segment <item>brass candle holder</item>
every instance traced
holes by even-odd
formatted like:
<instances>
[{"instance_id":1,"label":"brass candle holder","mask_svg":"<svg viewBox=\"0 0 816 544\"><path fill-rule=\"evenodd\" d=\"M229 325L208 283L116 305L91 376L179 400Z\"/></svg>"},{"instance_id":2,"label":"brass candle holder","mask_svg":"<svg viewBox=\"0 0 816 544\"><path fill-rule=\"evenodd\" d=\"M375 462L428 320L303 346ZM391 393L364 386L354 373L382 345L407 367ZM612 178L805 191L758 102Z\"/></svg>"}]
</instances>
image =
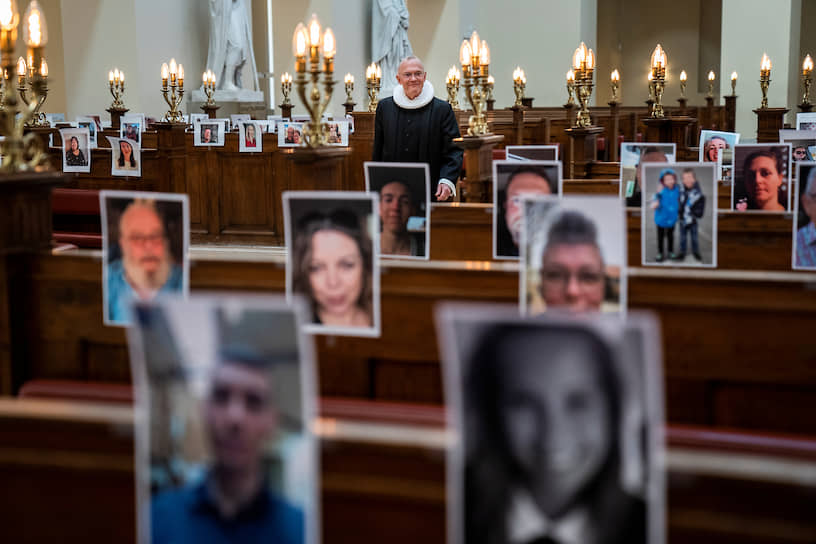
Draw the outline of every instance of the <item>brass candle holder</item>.
<instances>
[{"instance_id":1,"label":"brass candle holder","mask_svg":"<svg viewBox=\"0 0 816 544\"><path fill-rule=\"evenodd\" d=\"M575 76L575 93L578 100L579 108L576 118L575 127L582 128L591 126L591 119L588 107L589 99L593 90L593 76L595 65L595 56L593 50L587 48L584 42L581 42L580 46L576 49L573 58L573 69Z\"/></svg>"},{"instance_id":2,"label":"brass candle holder","mask_svg":"<svg viewBox=\"0 0 816 544\"><path fill-rule=\"evenodd\" d=\"M687 74L685 70L682 70L680 76L680 95L682 99L686 99L686 93L685 93L687 85Z\"/></svg>"},{"instance_id":3,"label":"brass candle holder","mask_svg":"<svg viewBox=\"0 0 816 544\"><path fill-rule=\"evenodd\" d=\"M215 106L216 104L214 99L214 95L216 87L216 79L215 74L209 69L204 72L202 77L203 89L207 98L205 105L210 106Z\"/></svg>"},{"instance_id":4,"label":"brass candle holder","mask_svg":"<svg viewBox=\"0 0 816 544\"><path fill-rule=\"evenodd\" d=\"M493 94L494 90L495 80L493 75L489 75L487 79L487 95L486 102L488 111L492 111L494 108L495 99Z\"/></svg>"},{"instance_id":5,"label":"brass candle holder","mask_svg":"<svg viewBox=\"0 0 816 544\"><path fill-rule=\"evenodd\" d=\"M161 69L162 86L161 90L163 98L170 108L164 115L163 121L170 123L184 123L182 111L179 109L184 93L184 70L182 65L178 65L173 57L169 64L163 63Z\"/></svg>"},{"instance_id":6,"label":"brass candle holder","mask_svg":"<svg viewBox=\"0 0 816 544\"><path fill-rule=\"evenodd\" d=\"M353 110L356 104L353 100L352 94L354 89L354 77L349 73L347 73L344 78L344 84L346 96L346 102L344 102L345 113L350 114Z\"/></svg>"},{"instance_id":7,"label":"brass candle holder","mask_svg":"<svg viewBox=\"0 0 816 544\"><path fill-rule=\"evenodd\" d=\"M122 99L125 89L125 78L124 73L117 68L113 69L115 70L109 72L109 89L113 99L110 109L122 110L126 110L124 103Z\"/></svg>"},{"instance_id":8,"label":"brass candle holder","mask_svg":"<svg viewBox=\"0 0 816 544\"><path fill-rule=\"evenodd\" d=\"M761 62L760 79L759 81L762 93L762 99L760 109L768 109L768 101L767 94L770 82L771 81L770 76L772 64L767 54L764 54Z\"/></svg>"},{"instance_id":9,"label":"brass candle holder","mask_svg":"<svg viewBox=\"0 0 816 544\"><path fill-rule=\"evenodd\" d=\"M461 75L458 69L453 65L449 70L446 80L447 100L453 110L459 110L459 102L458 97L460 86Z\"/></svg>"},{"instance_id":10,"label":"brass candle holder","mask_svg":"<svg viewBox=\"0 0 816 544\"><path fill-rule=\"evenodd\" d=\"M310 117L303 129L303 135L306 145L311 148L324 147L328 142L328 124L323 122L323 115L329 104L333 91L334 58L336 53L336 41L332 31L329 27L323 33L317 17L313 14L308 29L300 22L296 29L294 36L296 84L299 96ZM307 49L309 56L309 67L307 72ZM321 74L323 91L320 90Z\"/></svg>"},{"instance_id":11,"label":"brass candle holder","mask_svg":"<svg viewBox=\"0 0 816 544\"><path fill-rule=\"evenodd\" d=\"M712 69L708 74L708 85L707 98L714 98L714 83L716 76Z\"/></svg>"},{"instance_id":12,"label":"brass candle holder","mask_svg":"<svg viewBox=\"0 0 816 544\"><path fill-rule=\"evenodd\" d=\"M523 105L522 101L525 96L526 82L526 76L523 70L517 66L513 73L513 79L515 100L513 106L515 108L521 108Z\"/></svg>"},{"instance_id":13,"label":"brass candle holder","mask_svg":"<svg viewBox=\"0 0 816 544\"><path fill-rule=\"evenodd\" d=\"M662 102L662 98L665 88L667 59L666 54L661 45L659 43L653 52L651 59L650 86L650 97L653 101L651 109L651 118L665 118Z\"/></svg>"},{"instance_id":14,"label":"brass candle holder","mask_svg":"<svg viewBox=\"0 0 816 544\"><path fill-rule=\"evenodd\" d=\"M290 73L286 72L281 76L281 86L282 102L280 107L292 105L290 97L293 79Z\"/></svg>"},{"instance_id":15,"label":"brass candle holder","mask_svg":"<svg viewBox=\"0 0 816 544\"><path fill-rule=\"evenodd\" d=\"M733 71L731 75L731 96L736 96L735 93L736 86L738 77L737 71Z\"/></svg>"},{"instance_id":16,"label":"brass candle holder","mask_svg":"<svg viewBox=\"0 0 816 544\"><path fill-rule=\"evenodd\" d=\"M468 130L468 136L480 136L490 134L485 116L487 93L487 80L489 75L490 53L487 42L480 39L478 33L474 30L469 40L463 40L460 49L460 61L466 97L474 114L469 117Z\"/></svg>"},{"instance_id":17,"label":"brass candle holder","mask_svg":"<svg viewBox=\"0 0 816 544\"><path fill-rule=\"evenodd\" d=\"M618 92L620 83L620 72L616 69L611 73L610 80L610 84L611 88L612 96L611 102L615 103L619 102Z\"/></svg>"},{"instance_id":18,"label":"brass candle holder","mask_svg":"<svg viewBox=\"0 0 816 544\"><path fill-rule=\"evenodd\" d=\"M568 94L568 99L565 105L567 107L573 107L575 104L575 73L571 68L566 74L566 87Z\"/></svg>"},{"instance_id":19,"label":"brass candle holder","mask_svg":"<svg viewBox=\"0 0 816 544\"><path fill-rule=\"evenodd\" d=\"M32 51L29 51L29 61L28 66L22 56L18 60L17 70L18 76L18 85L17 89L22 102L27 105L34 104L34 111L32 119L25 125L28 127L47 127L49 124L44 114L40 111L43 103L47 97L48 89L47 84L48 68L46 60L42 58L38 69L34 63ZM36 93L33 88L39 78L39 89Z\"/></svg>"},{"instance_id":20,"label":"brass candle holder","mask_svg":"<svg viewBox=\"0 0 816 544\"><path fill-rule=\"evenodd\" d=\"M803 98L800 107L804 108L813 106L810 99L810 93L812 82L812 74L814 66L813 60L809 54L807 54L803 62L802 74L803 90Z\"/></svg>"},{"instance_id":21,"label":"brass candle holder","mask_svg":"<svg viewBox=\"0 0 816 544\"><path fill-rule=\"evenodd\" d=\"M381 80L382 74L380 66L375 63L373 63L366 68L366 89L369 100L368 111L371 112L375 112L378 104L378 97L381 87Z\"/></svg>"},{"instance_id":22,"label":"brass candle holder","mask_svg":"<svg viewBox=\"0 0 816 544\"><path fill-rule=\"evenodd\" d=\"M24 130L43 114L38 114L38 108L42 105L47 89L45 80L47 76L47 65L43 66L43 54L47 39L47 31L44 16L38 2L32 0L27 9L24 19L26 23L23 29L23 39L26 44L30 67L40 66L39 70L32 70L29 77L23 69L22 77L30 78L28 101L18 100L18 91L9 79L15 68L13 58L17 37L17 30L20 18L14 0L0 1L0 51L5 82L2 99L5 115L0 117L0 133L5 138L0 144L0 149L4 158L0 171L7 173L47 169L47 155L43 151L38 137L33 133L25 134Z\"/></svg>"}]
</instances>

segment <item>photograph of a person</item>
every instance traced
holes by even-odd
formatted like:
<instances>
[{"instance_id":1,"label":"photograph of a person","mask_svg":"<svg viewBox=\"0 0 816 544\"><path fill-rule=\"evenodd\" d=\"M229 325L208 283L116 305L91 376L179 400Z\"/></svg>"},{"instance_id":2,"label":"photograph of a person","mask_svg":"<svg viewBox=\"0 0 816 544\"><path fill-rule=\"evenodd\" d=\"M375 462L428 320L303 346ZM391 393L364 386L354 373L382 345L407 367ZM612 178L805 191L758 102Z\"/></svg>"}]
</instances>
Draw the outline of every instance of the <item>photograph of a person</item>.
<instances>
[{"instance_id":1,"label":"photograph of a person","mask_svg":"<svg viewBox=\"0 0 816 544\"><path fill-rule=\"evenodd\" d=\"M366 191L379 194L380 244L380 253L384 256L406 258L428 259L430 240L430 182L429 165L422 163L398 163L364 162Z\"/></svg>"},{"instance_id":2,"label":"photograph of a person","mask_svg":"<svg viewBox=\"0 0 816 544\"><path fill-rule=\"evenodd\" d=\"M792 148L790 144L741 144L734 147L734 182L732 186L732 209L738 211L753 210L771 212L783 212L789 209Z\"/></svg>"},{"instance_id":3,"label":"photograph of a person","mask_svg":"<svg viewBox=\"0 0 816 544\"><path fill-rule=\"evenodd\" d=\"M136 466L139 541L160 544L199 542L314 544L318 540L316 446L309 426L315 415L315 387L312 348L299 332L298 314L286 306L284 297L196 297L188 301L175 297L135 305L135 326L128 332L137 401Z\"/></svg>"},{"instance_id":4,"label":"photograph of a person","mask_svg":"<svg viewBox=\"0 0 816 544\"><path fill-rule=\"evenodd\" d=\"M706 162L721 163L721 168L717 179L727 181L732 180L733 154L734 147L739 143L740 138L740 134L736 133L710 130L702 130L700 134L699 145L699 162Z\"/></svg>"},{"instance_id":5,"label":"photograph of a person","mask_svg":"<svg viewBox=\"0 0 816 544\"><path fill-rule=\"evenodd\" d=\"M642 165L650 162L667 163L676 162L676 144L670 143L629 143L622 143L620 153L620 197L625 200L627 207L635 207L640 208L642 201Z\"/></svg>"},{"instance_id":6,"label":"photograph of a person","mask_svg":"<svg viewBox=\"0 0 816 544\"><path fill-rule=\"evenodd\" d=\"M793 232L792 269L816 270L816 162L797 162L797 194L794 204L795 210Z\"/></svg>"},{"instance_id":7,"label":"photograph of a person","mask_svg":"<svg viewBox=\"0 0 816 544\"><path fill-rule=\"evenodd\" d=\"M209 118L208 114L191 113L189 116L189 125L195 127L202 122L208 122Z\"/></svg>"},{"instance_id":8,"label":"photograph of a person","mask_svg":"<svg viewBox=\"0 0 816 544\"><path fill-rule=\"evenodd\" d=\"M791 156L793 163L816 160L816 155L813 154L816 152L816 131L781 129L779 132L779 142L791 144L792 150ZM792 172L795 176L797 171L793 164Z\"/></svg>"},{"instance_id":9,"label":"photograph of a person","mask_svg":"<svg viewBox=\"0 0 816 544\"><path fill-rule=\"evenodd\" d=\"M328 123L329 136L328 134L328 144L336 146L348 146L349 126L348 122L344 121L332 121Z\"/></svg>"},{"instance_id":10,"label":"photograph of a person","mask_svg":"<svg viewBox=\"0 0 816 544\"><path fill-rule=\"evenodd\" d=\"M498 259L517 259L520 254L519 245L521 236L522 212L521 200L524 195L560 195L562 182L561 161L535 161L493 160L493 258Z\"/></svg>"},{"instance_id":11,"label":"photograph of a person","mask_svg":"<svg viewBox=\"0 0 816 544\"><path fill-rule=\"evenodd\" d=\"M130 306L136 300L147 301L170 294L187 294L189 290L189 207L187 194L179 194L116 191L102 190L100 194L103 246L103 320L106 325L127 326L130 321Z\"/></svg>"},{"instance_id":12,"label":"photograph of a person","mask_svg":"<svg viewBox=\"0 0 816 544\"><path fill-rule=\"evenodd\" d=\"M643 265L660 265L698 267L717 267L717 196L716 164L710 163L680 162L666 165L648 164L643 167L645 190L641 213L641 252Z\"/></svg>"},{"instance_id":13,"label":"photograph of a person","mask_svg":"<svg viewBox=\"0 0 816 544\"><path fill-rule=\"evenodd\" d=\"M536 315L551 309L566 310L572 312L622 312L626 306L626 234L624 210L619 198L612 196L581 196L570 195L560 198L553 196L523 197L523 227L522 231L519 304L521 315Z\"/></svg>"},{"instance_id":14,"label":"photograph of a person","mask_svg":"<svg viewBox=\"0 0 816 544\"><path fill-rule=\"evenodd\" d=\"M247 121L239 123L239 152L262 152L262 132L257 122Z\"/></svg>"},{"instance_id":15,"label":"photograph of a person","mask_svg":"<svg viewBox=\"0 0 816 544\"><path fill-rule=\"evenodd\" d=\"M453 472L449 494L449 542L456 544L531 543L631 544L657 544L664 541L662 518L664 485L660 472L659 417L661 400L649 395L647 388L659 388L659 357L647 348L646 340L660 334L654 325L639 335L628 335L623 320L571 319L564 314L527 320L502 314L493 306L446 307L439 315L440 338L446 339L443 358L446 393L450 417L460 435L456 446L450 449L448 470ZM625 347L625 343L638 341L640 346Z\"/></svg>"},{"instance_id":16,"label":"photograph of a person","mask_svg":"<svg viewBox=\"0 0 816 544\"><path fill-rule=\"evenodd\" d=\"M117 138L108 136L107 138L110 143L112 153L111 170L111 175L114 176L120 175L125 176L141 177L141 167L140 146L138 142L124 138Z\"/></svg>"},{"instance_id":17,"label":"photograph of a person","mask_svg":"<svg viewBox=\"0 0 816 544\"><path fill-rule=\"evenodd\" d=\"M98 134L96 121L89 117L78 117L75 125L79 128L83 128L88 129L89 137L89 145L91 149L98 148L97 136Z\"/></svg>"},{"instance_id":18,"label":"photograph of a person","mask_svg":"<svg viewBox=\"0 0 816 544\"><path fill-rule=\"evenodd\" d=\"M538 160L551 161L558 160L558 145L509 145L505 147L507 160Z\"/></svg>"},{"instance_id":19,"label":"photograph of a person","mask_svg":"<svg viewBox=\"0 0 816 544\"><path fill-rule=\"evenodd\" d=\"M194 146L224 146L224 124L216 120L207 120L206 122L202 122L194 126Z\"/></svg>"},{"instance_id":20,"label":"photograph of a person","mask_svg":"<svg viewBox=\"0 0 816 544\"><path fill-rule=\"evenodd\" d=\"M63 149L63 172L80 172L89 173L91 170L91 151L89 143L89 132L88 128L59 129Z\"/></svg>"},{"instance_id":21,"label":"photograph of a person","mask_svg":"<svg viewBox=\"0 0 816 544\"><path fill-rule=\"evenodd\" d=\"M135 142L140 143L141 141L141 125L137 122L122 122L120 126L120 137L128 139Z\"/></svg>"},{"instance_id":22,"label":"photograph of a person","mask_svg":"<svg viewBox=\"0 0 816 544\"><path fill-rule=\"evenodd\" d=\"M796 129L801 130L816 131L816 112L803 112L796 114Z\"/></svg>"},{"instance_id":23,"label":"photograph of a person","mask_svg":"<svg viewBox=\"0 0 816 544\"><path fill-rule=\"evenodd\" d=\"M347 191L288 191L283 193L285 236L287 251L286 291L288 296L300 295L307 301L309 309L305 330L311 333L356 336L379 337L381 327L380 307L379 244L379 199L376 194Z\"/></svg>"},{"instance_id":24,"label":"photograph of a person","mask_svg":"<svg viewBox=\"0 0 816 544\"><path fill-rule=\"evenodd\" d=\"M278 125L278 143L279 147L293 147L306 145L302 134L303 127L303 123L291 122L280 122Z\"/></svg>"}]
</instances>

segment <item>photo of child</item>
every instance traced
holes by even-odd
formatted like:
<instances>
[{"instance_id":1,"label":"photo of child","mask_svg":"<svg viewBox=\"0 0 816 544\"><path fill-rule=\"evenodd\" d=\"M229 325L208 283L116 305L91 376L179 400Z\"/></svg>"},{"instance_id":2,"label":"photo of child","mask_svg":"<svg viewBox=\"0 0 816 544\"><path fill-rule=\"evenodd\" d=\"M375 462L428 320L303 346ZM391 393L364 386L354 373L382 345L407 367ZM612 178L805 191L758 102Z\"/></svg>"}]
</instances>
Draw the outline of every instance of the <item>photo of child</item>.
<instances>
[{"instance_id":1,"label":"photo of child","mask_svg":"<svg viewBox=\"0 0 816 544\"><path fill-rule=\"evenodd\" d=\"M650 200L649 207L655 211L654 219L657 229L657 242L658 252L655 259L658 263L663 261L667 257L675 261L677 257L674 251L674 229L677 222L680 200L680 189L677 183L677 176L675 170L671 168L665 168L660 172L659 179L661 187ZM664 252L664 239L665 247L668 251L668 256Z\"/></svg>"}]
</instances>

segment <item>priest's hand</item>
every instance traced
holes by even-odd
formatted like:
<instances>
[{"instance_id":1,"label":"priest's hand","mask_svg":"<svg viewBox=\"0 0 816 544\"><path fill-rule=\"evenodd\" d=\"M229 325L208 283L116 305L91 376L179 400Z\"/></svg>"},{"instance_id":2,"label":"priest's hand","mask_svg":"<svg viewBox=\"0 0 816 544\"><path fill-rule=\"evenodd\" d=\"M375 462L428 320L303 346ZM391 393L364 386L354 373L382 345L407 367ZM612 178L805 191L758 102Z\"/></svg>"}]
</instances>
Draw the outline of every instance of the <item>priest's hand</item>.
<instances>
[{"instance_id":1,"label":"priest's hand","mask_svg":"<svg viewBox=\"0 0 816 544\"><path fill-rule=\"evenodd\" d=\"M443 183L439 183L437 189L435 196L436 196L437 200L441 202L449 200L452 196L452 192L449 186Z\"/></svg>"}]
</instances>

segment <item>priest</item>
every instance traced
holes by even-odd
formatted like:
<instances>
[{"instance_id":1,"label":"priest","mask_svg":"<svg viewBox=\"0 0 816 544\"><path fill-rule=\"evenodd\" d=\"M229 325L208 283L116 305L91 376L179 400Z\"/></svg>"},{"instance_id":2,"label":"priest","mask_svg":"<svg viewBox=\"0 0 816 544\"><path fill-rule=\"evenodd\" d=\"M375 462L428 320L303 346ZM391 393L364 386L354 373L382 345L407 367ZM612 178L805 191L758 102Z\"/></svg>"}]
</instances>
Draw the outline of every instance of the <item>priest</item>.
<instances>
[{"instance_id":1,"label":"priest","mask_svg":"<svg viewBox=\"0 0 816 544\"><path fill-rule=\"evenodd\" d=\"M456 196L456 185L462 166L463 152L452 140L460 136L458 124L450 105L441 99L435 98L433 86L426 79L426 73L422 62L414 56L409 56L400 63L396 77L398 85L394 87L393 95L379 102L376 113L373 160L383 162L411 162L428 163L432 182L437 183L434 199L441 202Z\"/></svg>"}]
</instances>

